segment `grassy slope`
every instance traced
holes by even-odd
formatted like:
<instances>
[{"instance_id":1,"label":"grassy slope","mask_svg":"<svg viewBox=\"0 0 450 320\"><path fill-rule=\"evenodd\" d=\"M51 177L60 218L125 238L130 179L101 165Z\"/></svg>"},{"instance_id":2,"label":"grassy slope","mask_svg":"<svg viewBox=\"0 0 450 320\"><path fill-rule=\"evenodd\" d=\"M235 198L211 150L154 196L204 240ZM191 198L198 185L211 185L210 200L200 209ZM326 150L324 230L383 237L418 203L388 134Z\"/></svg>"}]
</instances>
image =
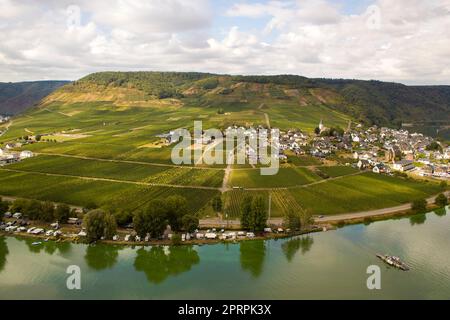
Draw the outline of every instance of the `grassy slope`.
<instances>
[{"instance_id":1,"label":"grassy slope","mask_svg":"<svg viewBox=\"0 0 450 320\"><path fill-rule=\"evenodd\" d=\"M30 172L56 174L107 179L151 183L160 184L179 185L221 187L224 173L223 170L183 168L165 167L133 163L111 162L54 156L39 156L19 163L8 166L7 169L11 169Z\"/></svg>"},{"instance_id":2,"label":"grassy slope","mask_svg":"<svg viewBox=\"0 0 450 320\"><path fill-rule=\"evenodd\" d=\"M1 195L13 196L68 203L73 205L86 206L93 203L100 206L133 211L139 208L146 203L153 199L159 198L163 199L171 195L180 195L189 199L189 206L190 212L194 213L206 206L211 198L218 194L218 191L211 190L189 189L182 189L163 187L148 187L116 182L102 181L94 181L77 178L48 176L34 173L22 173L8 172L0 170Z\"/></svg>"},{"instance_id":3,"label":"grassy slope","mask_svg":"<svg viewBox=\"0 0 450 320\"><path fill-rule=\"evenodd\" d=\"M358 172L360 170L347 166L336 166L330 167L325 166L321 167L318 167L318 171L319 170L327 175L332 178L334 177L338 177L353 174Z\"/></svg>"},{"instance_id":4,"label":"grassy slope","mask_svg":"<svg viewBox=\"0 0 450 320\"><path fill-rule=\"evenodd\" d=\"M233 217L239 216L240 208L240 202L247 195L262 195L267 201L270 193L272 197L272 217L280 217L287 213L290 208L301 208L315 215L329 215L354 212L392 207L436 194L441 190L437 184L431 183L424 183L368 173L356 176L348 176L340 179L327 181L320 184L284 190L264 191L257 191L235 190L226 193L225 204L226 212Z\"/></svg>"},{"instance_id":5,"label":"grassy slope","mask_svg":"<svg viewBox=\"0 0 450 320\"><path fill-rule=\"evenodd\" d=\"M235 186L249 188L270 188L287 187L308 184L320 180L321 178L311 171L305 168L280 168L278 174L274 176L262 176L259 169L237 170L232 171L230 182L230 186Z\"/></svg>"}]
</instances>

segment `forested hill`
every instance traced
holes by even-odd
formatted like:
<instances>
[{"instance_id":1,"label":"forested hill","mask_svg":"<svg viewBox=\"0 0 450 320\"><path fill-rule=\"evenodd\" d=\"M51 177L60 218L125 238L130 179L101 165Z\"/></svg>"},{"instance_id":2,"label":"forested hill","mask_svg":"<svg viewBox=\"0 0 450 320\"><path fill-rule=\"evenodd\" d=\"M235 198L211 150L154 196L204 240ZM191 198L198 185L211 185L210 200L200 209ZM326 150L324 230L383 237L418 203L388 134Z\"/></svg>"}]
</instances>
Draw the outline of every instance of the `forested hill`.
<instances>
[{"instance_id":1,"label":"forested hill","mask_svg":"<svg viewBox=\"0 0 450 320\"><path fill-rule=\"evenodd\" d=\"M247 101L258 95L280 99L298 99L307 103L312 101L307 97L312 95L320 103L371 124L386 125L397 125L403 122L444 121L450 121L450 86L408 86L400 84L375 81L346 80L336 79L311 79L299 76L290 75L268 76L231 76L200 73L154 72L105 72L92 74L76 82L74 86L88 83L111 87L134 88L161 99L168 98L183 98L196 96L211 101L211 93L218 100L217 105L226 96L236 92Z\"/></svg>"},{"instance_id":2,"label":"forested hill","mask_svg":"<svg viewBox=\"0 0 450 320\"><path fill-rule=\"evenodd\" d=\"M42 99L51 93L55 90L68 83L67 81L38 81L34 82L4 83L0 83L0 114L7 115L15 115L37 104Z\"/></svg>"}]
</instances>

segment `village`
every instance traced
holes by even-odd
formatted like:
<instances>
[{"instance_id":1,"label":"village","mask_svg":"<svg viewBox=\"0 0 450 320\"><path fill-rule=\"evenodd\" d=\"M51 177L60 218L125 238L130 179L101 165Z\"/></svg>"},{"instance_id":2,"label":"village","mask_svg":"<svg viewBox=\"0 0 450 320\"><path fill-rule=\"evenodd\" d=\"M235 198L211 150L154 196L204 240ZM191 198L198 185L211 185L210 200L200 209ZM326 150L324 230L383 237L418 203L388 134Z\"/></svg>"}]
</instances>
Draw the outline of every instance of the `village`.
<instances>
[{"instance_id":1,"label":"village","mask_svg":"<svg viewBox=\"0 0 450 320\"><path fill-rule=\"evenodd\" d=\"M430 177L440 179L450 179L450 146L446 145L420 133L411 133L407 130L373 126L366 128L361 124L354 125L350 122L346 130L338 128L327 128L321 120L313 135L298 129L292 129L285 131L280 131L279 147L280 153L274 156L281 161L288 161L288 156L293 155L298 156L309 155L320 159L337 158L346 165L352 166L361 170L369 170L378 174L392 174L392 172L407 173L421 177ZM233 136L240 131L247 138L256 138L261 130L266 130L263 126L253 127L230 126L222 133L224 137ZM254 147L247 145L245 151L249 164L255 164L260 158ZM194 144L210 145L214 142L216 138L205 135ZM173 139L174 131L158 136L166 140L166 146L177 142Z\"/></svg>"}]
</instances>

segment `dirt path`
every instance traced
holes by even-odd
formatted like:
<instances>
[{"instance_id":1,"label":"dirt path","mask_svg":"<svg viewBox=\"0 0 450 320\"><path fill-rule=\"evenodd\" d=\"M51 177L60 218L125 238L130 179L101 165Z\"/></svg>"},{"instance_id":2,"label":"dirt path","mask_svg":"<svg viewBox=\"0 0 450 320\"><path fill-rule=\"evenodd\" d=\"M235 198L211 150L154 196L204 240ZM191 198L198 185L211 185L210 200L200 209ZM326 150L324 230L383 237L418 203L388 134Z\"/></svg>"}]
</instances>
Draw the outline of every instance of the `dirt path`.
<instances>
[{"instance_id":1,"label":"dirt path","mask_svg":"<svg viewBox=\"0 0 450 320\"><path fill-rule=\"evenodd\" d=\"M0 137L7 133L7 132L12 125L13 124L13 120L10 120L8 124L5 126L5 130L4 131L0 133Z\"/></svg>"},{"instance_id":2,"label":"dirt path","mask_svg":"<svg viewBox=\"0 0 450 320\"><path fill-rule=\"evenodd\" d=\"M271 130L270 118L268 114L262 111L260 112L263 112L265 119L266 124L269 130L270 128ZM259 105L258 110L262 110L262 109L265 105L265 103L263 103Z\"/></svg>"},{"instance_id":3,"label":"dirt path","mask_svg":"<svg viewBox=\"0 0 450 320\"><path fill-rule=\"evenodd\" d=\"M269 130L270 129L271 129L270 119L268 114L266 113L264 113L266 124Z\"/></svg>"},{"instance_id":4,"label":"dirt path","mask_svg":"<svg viewBox=\"0 0 450 320\"><path fill-rule=\"evenodd\" d=\"M229 154L227 158L227 167L226 167L222 185L221 192L224 193L229 190L228 183L232 170L232 165L233 165L231 160L234 155L234 150L236 149L233 149Z\"/></svg>"},{"instance_id":5,"label":"dirt path","mask_svg":"<svg viewBox=\"0 0 450 320\"><path fill-rule=\"evenodd\" d=\"M202 164L205 154L216 147L218 145L222 143L223 143L223 139L218 139L218 140L211 144L206 147L201 156L198 160L195 165L197 166Z\"/></svg>"},{"instance_id":6,"label":"dirt path","mask_svg":"<svg viewBox=\"0 0 450 320\"><path fill-rule=\"evenodd\" d=\"M394 207L368 211L352 213L342 214L324 217L322 218L316 218L315 221L317 223L323 223L336 222L344 220L360 219L373 217L402 212L410 210L412 203L405 204ZM429 205L433 204L437 196L434 196L427 199ZM450 190L444 193L448 196L450 195Z\"/></svg>"}]
</instances>

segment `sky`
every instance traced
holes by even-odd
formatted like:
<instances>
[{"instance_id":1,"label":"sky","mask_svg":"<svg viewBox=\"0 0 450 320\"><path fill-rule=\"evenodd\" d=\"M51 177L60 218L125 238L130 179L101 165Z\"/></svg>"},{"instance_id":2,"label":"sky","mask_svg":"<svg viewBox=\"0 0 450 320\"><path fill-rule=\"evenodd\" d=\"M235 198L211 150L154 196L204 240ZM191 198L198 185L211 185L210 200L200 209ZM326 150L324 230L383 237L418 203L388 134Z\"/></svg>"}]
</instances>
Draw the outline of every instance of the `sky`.
<instances>
[{"instance_id":1,"label":"sky","mask_svg":"<svg viewBox=\"0 0 450 320\"><path fill-rule=\"evenodd\" d=\"M106 71L193 71L226 74L294 74L311 77L341 78L392 81L408 84L450 84L450 0L206 0L0 0L0 82L42 80L75 80L93 72Z\"/></svg>"}]
</instances>

